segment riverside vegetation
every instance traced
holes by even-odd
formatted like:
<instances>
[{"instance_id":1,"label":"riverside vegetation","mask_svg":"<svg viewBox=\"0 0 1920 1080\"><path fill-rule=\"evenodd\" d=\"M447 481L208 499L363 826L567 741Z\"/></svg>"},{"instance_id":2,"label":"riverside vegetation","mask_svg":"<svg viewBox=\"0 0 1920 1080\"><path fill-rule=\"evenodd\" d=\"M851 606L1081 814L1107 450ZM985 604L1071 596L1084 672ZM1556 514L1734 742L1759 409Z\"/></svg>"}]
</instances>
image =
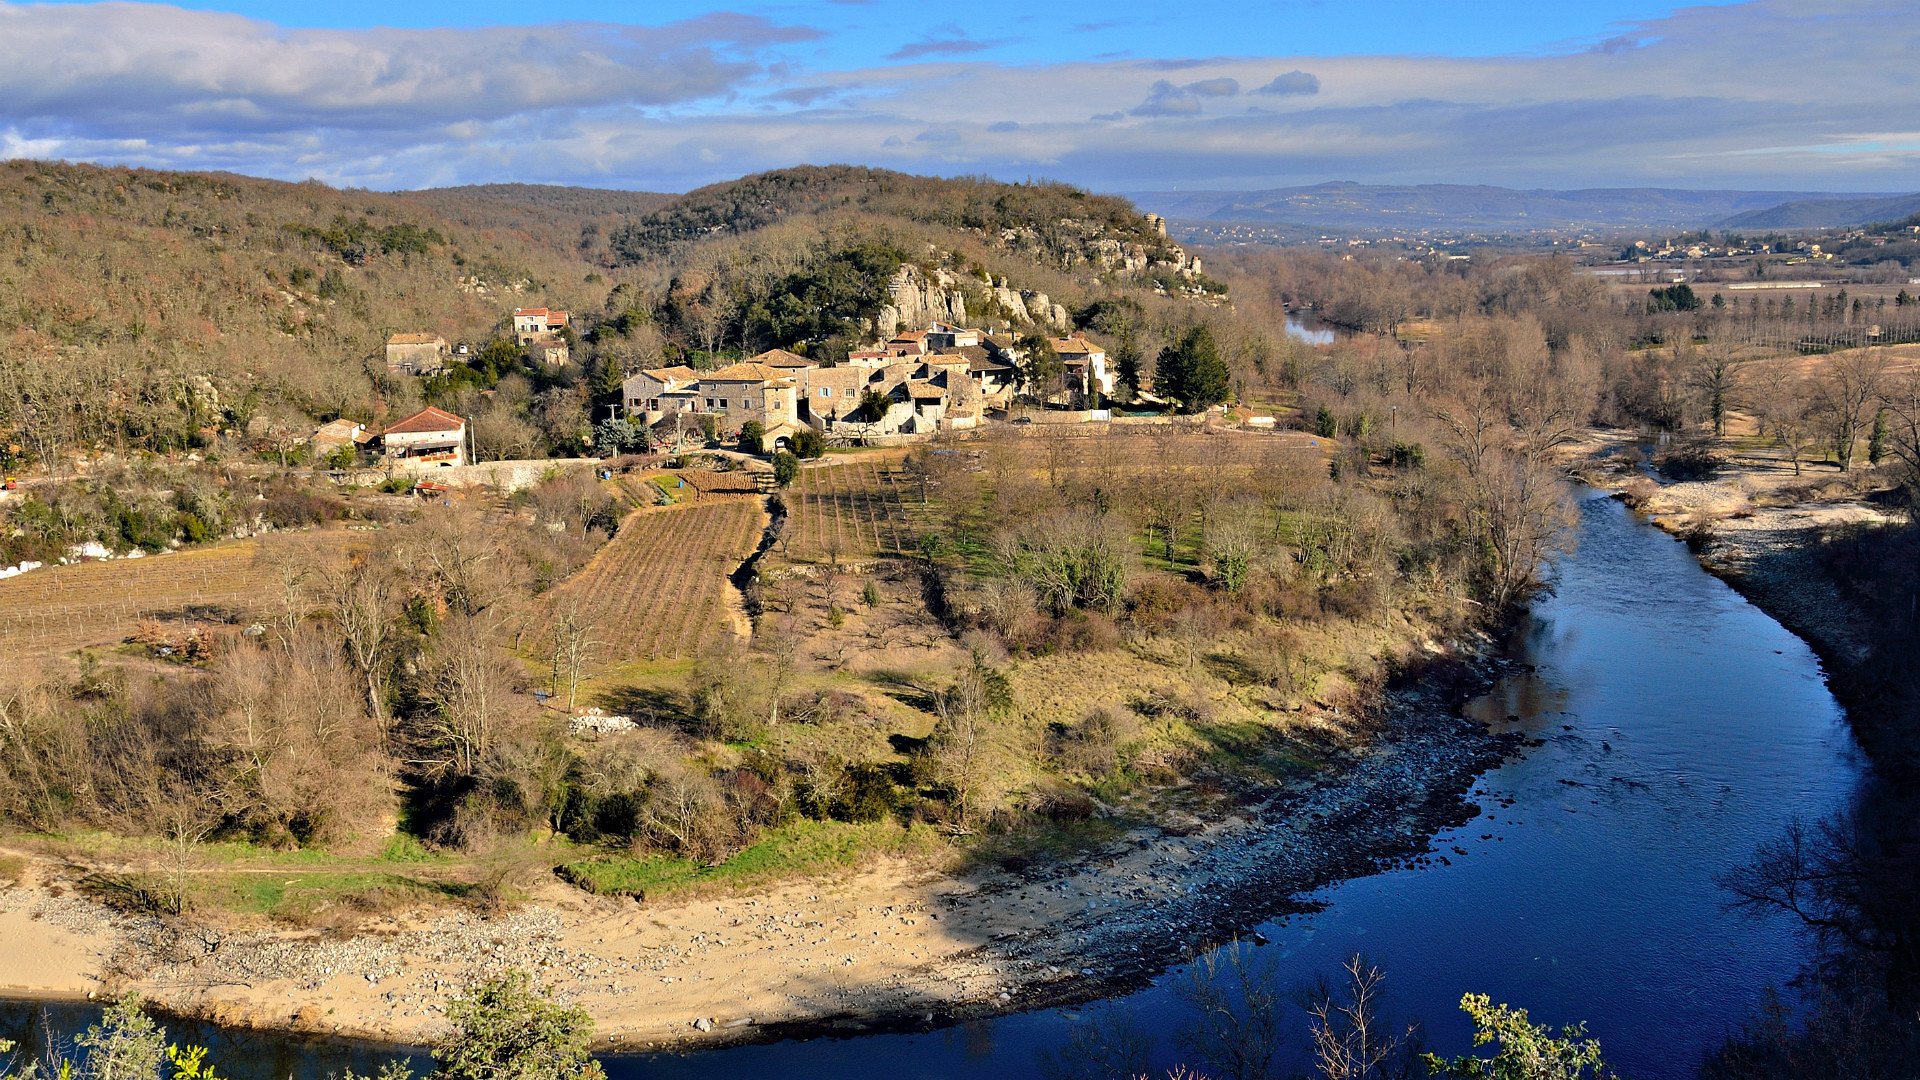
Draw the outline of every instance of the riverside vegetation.
<instances>
[{"instance_id":1,"label":"riverside vegetation","mask_svg":"<svg viewBox=\"0 0 1920 1080\"><path fill-rule=\"evenodd\" d=\"M1057 186L931 181L861 170L789 170L673 198L513 189L386 196L232 178L12 163L0 178L14 361L0 368L0 424L12 466L47 474L1 510L6 561L56 555L84 542L156 552L258 531L260 595L228 609L172 611L152 629L8 669L0 683L0 813L34 857L77 857L81 884L117 904L181 919L346 923L410 903L471 904L490 911L562 879L598 894L646 898L728 891L905 855L947 870L1020 869L1108 840L1129 821L1206 821L1246 792L1315 776L1374 736L1379 689L1452 663L1542 586L1571 512L1557 462L1595 424L1647 431L1664 442L1657 465L1713 469L1730 416L1751 416L1796 467L1823 458L1836 475L1913 488L1920 402L1897 354L1868 350L1809 359L1742 330L1799 313L1621 296L1557 261L1353 262L1291 252L1227 252L1211 260L1220 280L1121 270L1101 261L1103 240L1172 254L1125 203ZM376 491L342 491L303 470L295 434L336 415L372 422L444 403L470 417L483 457L580 453L595 413L632 369L724 363L768 346L841 357L889 301L885 287L902 268L949 276L971 313L993 317L997 281L1046 291L1075 325L1110 341L1126 397L1176 386L1186 408L1143 427L995 429L939 439L858 475L832 454L770 497L697 485L694 508L638 506L632 489L582 471L514 496L427 506ZM1912 913L1878 891L1815 889L1808 868L1910 865L1910 815L1878 823L1865 859L1852 824L1794 834L1739 886L1753 903L1788 907L1833 932L1826 972L1868 955L1877 985L1831 983L1845 1005L1905 1013ZM1862 669L1866 739L1896 789L1909 776L1912 614L1885 600L1872 614L1878 666ZM610 615L568 582L619 567L628 579L682 574L686 559L754 556L731 614L717 590L676 608ZM585 312L572 363L556 371L525 364L493 340L501 307L535 298ZM729 526L651 564L631 558L660 517L731 499L766 514L757 553ZM396 379L373 359L385 333L417 326L482 343L473 363L432 380ZM1912 545L1896 530L1836 543L1834 566L1862 582ZM593 703L638 725L612 736L575 732L532 689ZM1284 331L1287 311L1307 308L1353 330L1330 347L1311 347ZM343 521L320 555L276 554L273 533ZM287 870L297 887L261 888L224 860L257 860ZM1750 1033L1754 1055L1799 1053L1785 1022ZM1238 431L1253 411L1279 417L1289 432ZM204 646L176 648L169 628L199 627Z\"/></svg>"}]
</instances>

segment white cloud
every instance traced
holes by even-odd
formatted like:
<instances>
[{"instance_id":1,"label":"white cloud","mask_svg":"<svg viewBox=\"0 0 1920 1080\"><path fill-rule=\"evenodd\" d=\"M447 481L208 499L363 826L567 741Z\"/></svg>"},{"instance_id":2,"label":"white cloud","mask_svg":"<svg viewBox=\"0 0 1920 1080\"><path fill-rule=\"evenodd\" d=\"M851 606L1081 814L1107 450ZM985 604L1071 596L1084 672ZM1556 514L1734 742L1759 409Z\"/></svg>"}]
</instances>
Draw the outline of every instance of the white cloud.
<instances>
[{"instance_id":1,"label":"white cloud","mask_svg":"<svg viewBox=\"0 0 1920 1080\"><path fill-rule=\"evenodd\" d=\"M0 6L0 39L9 42L9 63L0 70L0 153L240 171L384 187L504 179L676 189L794 162L853 161L920 171L1050 175L1105 188L1274 185L1338 178L1576 186L1641 184L1894 190L1920 188L1920 145L1884 134L1920 113L1920 81L1908 75L1920 36L1906 0L1764 1L1688 10L1621 29L1617 45L1557 55L1471 59L1436 57L1250 57L1016 65L949 57L851 70L801 70L767 58L811 31L725 14L649 28L578 24L457 31L295 31L252 20L149 4Z\"/></svg>"}]
</instances>

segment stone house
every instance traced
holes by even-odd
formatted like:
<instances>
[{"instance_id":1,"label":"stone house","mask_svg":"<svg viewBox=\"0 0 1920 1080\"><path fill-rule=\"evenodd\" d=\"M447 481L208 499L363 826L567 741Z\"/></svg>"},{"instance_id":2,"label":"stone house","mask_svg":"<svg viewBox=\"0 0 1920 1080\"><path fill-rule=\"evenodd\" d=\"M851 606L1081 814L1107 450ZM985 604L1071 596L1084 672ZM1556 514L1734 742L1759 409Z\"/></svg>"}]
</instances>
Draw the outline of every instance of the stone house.
<instances>
[{"instance_id":1,"label":"stone house","mask_svg":"<svg viewBox=\"0 0 1920 1080\"><path fill-rule=\"evenodd\" d=\"M570 325L570 314L566 311L538 307L516 309L512 315L513 332L517 343L523 346L532 345L537 339L558 334Z\"/></svg>"},{"instance_id":2,"label":"stone house","mask_svg":"<svg viewBox=\"0 0 1920 1080\"><path fill-rule=\"evenodd\" d=\"M656 423L672 413L695 410L699 396L693 388L699 379L699 373L684 365L640 370L629 377L622 383L622 400L628 418L649 424Z\"/></svg>"},{"instance_id":3,"label":"stone house","mask_svg":"<svg viewBox=\"0 0 1920 1080\"><path fill-rule=\"evenodd\" d=\"M347 418L339 418L321 425L310 438L309 443L315 455L321 457L328 455L343 447L350 446L358 449L368 444L373 437L362 424Z\"/></svg>"},{"instance_id":4,"label":"stone house","mask_svg":"<svg viewBox=\"0 0 1920 1080\"><path fill-rule=\"evenodd\" d=\"M450 354L450 345L442 336L426 333L394 333L387 339L385 347L386 364L389 372L398 375L421 376L436 374L444 370Z\"/></svg>"},{"instance_id":5,"label":"stone house","mask_svg":"<svg viewBox=\"0 0 1920 1080\"><path fill-rule=\"evenodd\" d=\"M701 375L696 387L701 411L717 415L723 437L737 433L747 421L758 421L766 428L797 422L796 381L785 372L763 363L741 362Z\"/></svg>"},{"instance_id":6,"label":"stone house","mask_svg":"<svg viewBox=\"0 0 1920 1080\"><path fill-rule=\"evenodd\" d=\"M1051 344L1065 367L1068 390L1084 399L1091 398L1096 391L1103 396L1110 396L1114 391L1115 377L1108 367L1108 358L1103 348L1095 344L1082 333L1076 332L1066 337L1051 339Z\"/></svg>"},{"instance_id":7,"label":"stone house","mask_svg":"<svg viewBox=\"0 0 1920 1080\"><path fill-rule=\"evenodd\" d=\"M466 422L460 417L435 407L430 406L390 426L381 437L383 451L390 461L409 466L460 466L468 463Z\"/></svg>"}]
</instances>

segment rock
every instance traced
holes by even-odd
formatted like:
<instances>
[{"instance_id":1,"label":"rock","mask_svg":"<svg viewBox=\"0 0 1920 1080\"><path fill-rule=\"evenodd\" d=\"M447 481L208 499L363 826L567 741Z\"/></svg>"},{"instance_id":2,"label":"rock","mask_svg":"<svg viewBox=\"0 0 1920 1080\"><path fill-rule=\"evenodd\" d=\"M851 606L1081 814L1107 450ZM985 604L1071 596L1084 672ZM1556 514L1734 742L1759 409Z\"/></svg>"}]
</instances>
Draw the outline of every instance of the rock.
<instances>
[{"instance_id":1,"label":"rock","mask_svg":"<svg viewBox=\"0 0 1920 1080\"><path fill-rule=\"evenodd\" d=\"M691 1026L696 1030L703 1033L712 1031L714 1027L713 1020L703 1017L693 1020Z\"/></svg>"}]
</instances>

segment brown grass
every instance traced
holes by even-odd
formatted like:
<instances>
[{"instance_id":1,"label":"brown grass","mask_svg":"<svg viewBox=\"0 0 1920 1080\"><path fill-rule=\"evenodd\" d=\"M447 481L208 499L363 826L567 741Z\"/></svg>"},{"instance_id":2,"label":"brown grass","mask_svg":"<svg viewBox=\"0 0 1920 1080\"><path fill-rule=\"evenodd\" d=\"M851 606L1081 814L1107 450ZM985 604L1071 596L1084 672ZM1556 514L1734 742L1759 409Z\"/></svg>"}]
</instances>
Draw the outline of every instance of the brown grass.
<instances>
[{"instance_id":1,"label":"brown grass","mask_svg":"<svg viewBox=\"0 0 1920 1080\"><path fill-rule=\"evenodd\" d=\"M265 553L286 553L319 561L340 558L351 535L341 530L319 530L232 541L137 559L115 559L46 568L0 582L0 654L17 657L57 655L82 647L119 643L136 634L143 623L153 621L226 621L227 616L252 617L268 603L277 587L275 571L260 557Z\"/></svg>"}]
</instances>

